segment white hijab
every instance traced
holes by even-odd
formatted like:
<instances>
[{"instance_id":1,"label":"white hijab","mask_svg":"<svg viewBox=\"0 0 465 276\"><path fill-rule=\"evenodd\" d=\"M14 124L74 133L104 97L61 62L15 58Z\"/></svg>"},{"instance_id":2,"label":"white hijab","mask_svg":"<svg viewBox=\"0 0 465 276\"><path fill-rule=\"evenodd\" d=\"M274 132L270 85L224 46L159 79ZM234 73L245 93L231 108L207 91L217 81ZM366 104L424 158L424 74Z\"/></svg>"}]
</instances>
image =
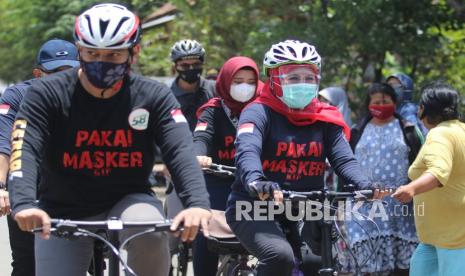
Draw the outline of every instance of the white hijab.
<instances>
[{"instance_id":1,"label":"white hijab","mask_svg":"<svg viewBox=\"0 0 465 276\"><path fill-rule=\"evenodd\" d=\"M348 98L344 89L340 87L329 87L319 91L319 95L323 97L329 101L331 105L336 106L343 116L346 123L350 128L352 125L352 121L350 117L351 111L348 104Z\"/></svg>"}]
</instances>

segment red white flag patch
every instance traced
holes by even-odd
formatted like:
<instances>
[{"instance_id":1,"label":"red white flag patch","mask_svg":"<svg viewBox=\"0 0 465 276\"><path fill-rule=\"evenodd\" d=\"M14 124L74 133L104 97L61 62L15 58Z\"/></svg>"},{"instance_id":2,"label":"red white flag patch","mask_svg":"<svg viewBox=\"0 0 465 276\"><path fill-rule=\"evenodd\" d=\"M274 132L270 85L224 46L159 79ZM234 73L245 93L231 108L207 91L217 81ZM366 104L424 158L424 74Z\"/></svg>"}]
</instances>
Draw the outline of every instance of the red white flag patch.
<instances>
[{"instance_id":1,"label":"red white flag patch","mask_svg":"<svg viewBox=\"0 0 465 276\"><path fill-rule=\"evenodd\" d=\"M245 123L241 125L240 125L237 132L237 136L244 133L253 133L254 128L254 124L252 123Z\"/></svg>"},{"instance_id":2,"label":"red white flag patch","mask_svg":"<svg viewBox=\"0 0 465 276\"><path fill-rule=\"evenodd\" d=\"M1 104L0 107L0 114L4 114L3 115L7 114L10 108L10 105L5 104Z\"/></svg>"},{"instance_id":3,"label":"red white flag patch","mask_svg":"<svg viewBox=\"0 0 465 276\"><path fill-rule=\"evenodd\" d=\"M171 113L173 120L177 123L187 123L187 121L182 112L180 109L175 109L171 111Z\"/></svg>"},{"instance_id":4,"label":"red white flag patch","mask_svg":"<svg viewBox=\"0 0 465 276\"><path fill-rule=\"evenodd\" d=\"M206 131L208 124L209 123L203 122L198 122L195 128L194 132L201 131Z\"/></svg>"}]
</instances>

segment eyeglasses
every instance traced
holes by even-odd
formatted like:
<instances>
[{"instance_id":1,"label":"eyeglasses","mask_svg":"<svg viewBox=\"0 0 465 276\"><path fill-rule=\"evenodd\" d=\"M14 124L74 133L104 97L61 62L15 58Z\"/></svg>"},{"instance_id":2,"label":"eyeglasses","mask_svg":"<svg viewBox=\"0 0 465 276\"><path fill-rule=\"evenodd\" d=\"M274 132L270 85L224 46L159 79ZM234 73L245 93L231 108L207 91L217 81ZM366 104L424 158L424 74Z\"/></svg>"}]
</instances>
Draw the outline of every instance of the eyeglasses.
<instances>
[{"instance_id":1,"label":"eyeglasses","mask_svg":"<svg viewBox=\"0 0 465 276\"><path fill-rule=\"evenodd\" d=\"M290 74L284 74L275 76L273 77L278 77L281 81L281 83L286 84L305 83L314 83L318 82L319 78L317 75L311 74L296 74L292 73Z\"/></svg>"},{"instance_id":2,"label":"eyeglasses","mask_svg":"<svg viewBox=\"0 0 465 276\"><path fill-rule=\"evenodd\" d=\"M181 63L177 65L178 69L184 70L195 69L201 69L203 66L203 64L199 62L191 64L187 63Z\"/></svg>"}]
</instances>

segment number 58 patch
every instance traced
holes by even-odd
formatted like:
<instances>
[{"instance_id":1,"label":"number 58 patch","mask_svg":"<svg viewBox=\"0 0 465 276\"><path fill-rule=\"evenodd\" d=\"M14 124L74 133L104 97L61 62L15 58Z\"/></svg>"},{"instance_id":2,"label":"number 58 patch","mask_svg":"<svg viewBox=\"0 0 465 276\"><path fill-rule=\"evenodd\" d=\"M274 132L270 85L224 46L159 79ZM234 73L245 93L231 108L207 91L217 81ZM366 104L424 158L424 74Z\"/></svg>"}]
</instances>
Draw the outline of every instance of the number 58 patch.
<instances>
[{"instance_id":1,"label":"number 58 patch","mask_svg":"<svg viewBox=\"0 0 465 276\"><path fill-rule=\"evenodd\" d=\"M140 108L133 110L130 114L128 120L131 127L136 130L143 130L147 129L148 125L149 117L149 113L146 109Z\"/></svg>"}]
</instances>

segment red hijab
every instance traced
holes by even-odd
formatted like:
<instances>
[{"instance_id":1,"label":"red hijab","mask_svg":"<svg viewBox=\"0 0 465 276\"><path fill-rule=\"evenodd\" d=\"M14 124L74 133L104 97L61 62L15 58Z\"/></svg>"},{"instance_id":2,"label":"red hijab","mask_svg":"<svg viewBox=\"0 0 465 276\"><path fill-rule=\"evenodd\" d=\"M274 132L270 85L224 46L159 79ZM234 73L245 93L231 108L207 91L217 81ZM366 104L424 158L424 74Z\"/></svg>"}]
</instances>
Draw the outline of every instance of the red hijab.
<instances>
[{"instance_id":1,"label":"red hijab","mask_svg":"<svg viewBox=\"0 0 465 276\"><path fill-rule=\"evenodd\" d=\"M259 75L259 70L255 62L251 59L247 57L239 56L238 57L234 57L225 62L220 71L217 78L216 83L216 93L221 97L216 97L211 99L197 110L197 117L199 117L203 111L208 107L217 107L221 106L221 99L223 100L226 106L230 109L232 114L237 116L247 104L251 103L258 95L264 84L258 79ZM254 71L257 78L257 83L254 97L247 102L243 103L237 101L232 98L230 94L230 89L233 79L234 75L240 70L246 67L250 68Z\"/></svg>"},{"instance_id":2,"label":"red hijab","mask_svg":"<svg viewBox=\"0 0 465 276\"><path fill-rule=\"evenodd\" d=\"M289 122L297 126L301 126L310 125L318 121L328 122L334 124L341 126L348 140L350 139L350 129L345 122L342 115L337 108L321 102L315 98L304 110L293 110L288 107L278 98L272 93L270 86L270 79L265 84L259 96L255 99L254 103L260 103L268 106L276 112L288 117Z\"/></svg>"}]
</instances>

